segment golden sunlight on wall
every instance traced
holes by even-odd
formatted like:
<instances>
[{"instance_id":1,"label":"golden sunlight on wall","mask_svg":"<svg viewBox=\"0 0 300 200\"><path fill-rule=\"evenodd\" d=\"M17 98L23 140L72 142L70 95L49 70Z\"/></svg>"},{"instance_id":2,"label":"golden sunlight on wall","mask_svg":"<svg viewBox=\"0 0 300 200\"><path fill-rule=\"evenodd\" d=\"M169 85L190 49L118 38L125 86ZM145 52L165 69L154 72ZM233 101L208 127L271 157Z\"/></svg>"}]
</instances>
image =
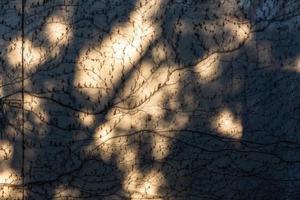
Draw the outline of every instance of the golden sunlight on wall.
<instances>
[{"instance_id":1,"label":"golden sunlight on wall","mask_svg":"<svg viewBox=\"0 0 300 200\"><path fill-rule=\"evenodd\" d=\"M44 48L35 46L30 40L26 39L24 41L24 50L23 54L24 58L25 71L29 71L33 69L38 65L44 62L45 54L46 52ZM7 53L7 59L9 63L13 66L21 66L22 60L22 41L21 37L19 37L12 41L9 47L7 48L11 50Z\"/></svg>"},{"instance_id":2,"label":"golden sunlight on wall","mask_svg":"<svg viewBox=\"0 0 300 200\"><path fill-rule=\"evenodd\" d=\"M224 28L228 30L231 34L234 37L240 42L245 42L245 40L251 39L251 26L249 22L245 21L243 22L228 22L228 24L226 24Z\"/></svg>"},{"instance_id":3,"label":"golden sunlight on wall","mask_svg":"<svg viewBox=\"0 0 300 200\"><path fill-rule=\"evenodd\" d=\"M296 59L294 66L291 71L296 71L294 72L300 73L300 58Z\"/></svg>"},{"instance_id":4,"label":"golden sunlight on wall","mask_svg":"<svg viewBox=\"0 0 300 200\"><path fill-rule=\"evenodd\" d=\"M164 199L160 197L163 196L159 193L160 189L164 184L164 177L159 171L153 170L145 174L135 170L132 170L126 177L123 185L124 185L125 190L129 192L132 200L135 199Z\"/></svg>"},{"instance_id":5,"label":"golden sunlight on wall","mask_svg":"<svg viewBox=\"0 0 300 200\"><path fill-rule=\"evenodd\" d=\"M1 140L0 143L0 199L12 198L16 198L20 197L21 194L17 192L15 188L9 185L10 184L15 184L17 185L21 183L21 179L20 174L15 171L10 165L14 155L13 148L12 144L9 141L5 140Z\"/></svg>"},{"instance_id":6,"label":"golden sunlight on wall","mask_svg":"<svg viewBox=\"0 0 300 200\"><path fill-rule=\"evenodd\" d=\"M1 140L0 143L0 161L10 160L12 158L13 154L13 148L11 144L10 143L10 142L3 140Z\"/></svg>"},{"instance_id":7,"label":"golden sunlight on wall","mask_svg":"<svg viewBox=\"0 0 300 200\"><path fill-rule=\"evenodd\" d=\"M41 110L40 103L40 99L36 97L32 96L28 94L25 94L24 97L24 109L34 111L38 112L36 111Z\"/></svg>"},{"instance_id":8,"label":"golden sunlight on wall","mask_svg":"<svg viewBox=\"0 0 300 200\"><path fill-rule=\"evenodd\" d=\"M237 119L233 113L229 110L228 109L224 109L214 118L212 122L212 126L217 130L220 135L226 137L234 139L241 139L243 130L242 124L240 119Z\"/></svg>"},{"instance_id":9,"label":"golden sunlight on wall","mask_svg":"<svg viewBox=\"0 0 300 200\"><path fill-rule=\"evenodd\" d=\"M220 73L219 60L220 58L217 53L216 53L207 57L207 58L200 62L195 66L195 70L197 73L201 82L206 83L215 79L219 76L221 72Z\"/></svg>"},{"instance_id":10,"label":"golden sunlight on wall","mask_svg":"<svg viewBox=\"0 0 300 200\"><path fill-rule=\"evenodd\" d=\"M4 185L6 186L1 186L1 183L0 186L0 199L5 199L3 200L10 199L8 200L13 199L22 199L22 194L23 196L22 189L21 187L17 188L12 186Z\"/></svg>"},{"instance_id":11,"label":"golden sunlight on wall","mask_svg":"<svg viewBox=\"0 0 300 200\"><path fill-rule=\"evenodd\" d=\"M59 186L55 189L54 196L55 199L60 200L66 199L74 197L75 199L78 196L80 196L80 190L77 189L67 185L61 185Z\"/></svg>"},{"instance_id":12,"label":"golden sunlight on wall","mask_svg":"<svg viewBox=\"0 0 300 200\"><path fill-rule=\"evenodd\" d=\"M79 118L83 125L87 126L88 127L92 125L93 125L93 124L95 121L95 117L94 115L81 112L79 114Z\"/></svg>"},{"instance_id":13,"label":"golden sunlight on wall","mask_svg":"<svg viewBox=\"0 0 300 200\"><path fill-rule=\"evenodd\" d=\"M100 44L88 47L88 48L82 51L77 64L77 70L75 75L74 86L81 86L85 85L90 86L96 86L109 95L112 91L113 87L119 82L121 78L120 76L126 74L138 62L145 52L150 44L159 36L160 32L159 26L153 22L152 17L154 11L160 5L160 1L157 0L140 7L134 12L131 13L128 21L117 25L110 31L109 36L104 39ZM90 89L88 90L83 90L90 98L96 100L95 97L99 90Z\"/></svg>"},{"instance_id":14,"label":"golden sunlight on wall","mask_svg":"<svg viewBox=\"0 0 300 200\"><path fill-rule=\"evenodd\" d=\"M72 37L72 31L68 21L63 18L59 16L54 15L54 16L49 17L42 29L42 33L47 37L42 36L41 40L46 40L46 43L50 43L47 45L38 45L34 43L35 41L25 37L23 41L21 37L17 37L10 42L7 48L6 57L7 62L13 67L17 67L21 68L22 60L22 41L24 50L23 52L24 62L24 69L26 74L31 74L41 65L46 61L59 55L63 49L62 46L67 44L71 41Z\"/></svg>"},{"instance_id":15,"label":"golden sunlight on wall","mask_svg":"<svg viewBox=\"0 0 300 200\"><path fill-rule=\"evenodd\" d=\"M172 142L170 139L151 130L154 126L156 131L157 130L163 131L164 134L169 137L173 137L175 133L166 131L172 128L175 129L179 129L185 126L188 121L188 116L184 113L174 113L172 116L172 123L169 122L162 119L166 111L162 106L165 101L170 101L170 108L178 110L180 105L176 103L176 93L179 89L179 81L180 73L173 67L168 67L156 68L154 63L149 61L147 58L139 66L139 70L135 71L130 78L125 84L122 92L115 101L117 108L114 108L109 111L106 116L106 121L97 128L95 132L95 140L94 145L99 147L101 156L105 160L109 159L109 158L113 152L110 145L114 145L114 151L121 151L117 153L118 156L123 154L122 146L131 145L127 137L131 135L134 137L144 133L137 133L141 130L149 129L150 136L152 143L152 155L156 160L160 160L164 158L168 155L168 150ZM136 157L137 151L131 152L131 157Z\"/></svg>"},{"instance_id":16,"label":"golden sunlight on wall","mask_svg":"<svg viewBox=\"0 0 300 200\"><path fill-rule=\"evenodd\" d=\"M60 46L62 45L66 45L72 38L71 39L71 34L72 32L68 22L61 18L57 16L53 16L55 17L49 17L49 18L44 28L45 35L47 35L47 38L48 40L52 45L57 44Z\"/></svg>"}]
</instances>

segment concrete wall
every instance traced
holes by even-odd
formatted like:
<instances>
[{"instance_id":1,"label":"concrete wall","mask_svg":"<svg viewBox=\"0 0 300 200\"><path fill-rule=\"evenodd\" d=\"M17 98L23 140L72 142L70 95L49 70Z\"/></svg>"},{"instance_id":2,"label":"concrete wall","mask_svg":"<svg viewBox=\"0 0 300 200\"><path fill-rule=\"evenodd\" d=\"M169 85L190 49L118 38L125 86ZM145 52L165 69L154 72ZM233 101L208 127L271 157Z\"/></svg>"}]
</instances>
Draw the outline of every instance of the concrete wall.
<instances>
[{"instance_id":1,"label":"concrete wall","mask_svg":"<svg viewBox=\"0 0 300 200\"><path fill-rule=\"evenodd\" d=\"M300 2L279 0L214 0L37 0L1 0L0 8L0 199L57 200L83 199L96 200L150 199L201 200L211 199L234 200L295 200L300 198L300 121Z\"/></svg>"}]
</instances>

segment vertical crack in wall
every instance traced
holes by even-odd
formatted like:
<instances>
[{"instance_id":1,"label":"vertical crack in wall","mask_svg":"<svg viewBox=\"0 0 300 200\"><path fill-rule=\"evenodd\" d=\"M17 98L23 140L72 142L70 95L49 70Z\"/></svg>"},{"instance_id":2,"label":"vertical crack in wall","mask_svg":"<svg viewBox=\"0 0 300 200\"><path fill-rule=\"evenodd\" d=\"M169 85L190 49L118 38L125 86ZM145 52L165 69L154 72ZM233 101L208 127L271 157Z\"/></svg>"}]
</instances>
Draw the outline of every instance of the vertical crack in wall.
<instances>
[{"instance_id":1,"label":"vertical crack in wall","mask_svg":"<svg viewBox=\"0 0 300 200\"><path fill-rule=\"evenodd\" d=\"M24 34L24 20L25 14L24 16L25 1L27 0L22 0L21 12L21 20L22 42L22 54L21 52L22 58L21 62L22 68L21 66L22 73L21 77L22 81L21 85L22 95L22 107L21 105L22 113L22 123L21 127L22 141L22 167L21 171L22 177L22 199L25 200L25 173L24 169L25 155L25 135L24 128L25 120L24 101L24 41L25 43Z\"/></svg>"}]
</instances>

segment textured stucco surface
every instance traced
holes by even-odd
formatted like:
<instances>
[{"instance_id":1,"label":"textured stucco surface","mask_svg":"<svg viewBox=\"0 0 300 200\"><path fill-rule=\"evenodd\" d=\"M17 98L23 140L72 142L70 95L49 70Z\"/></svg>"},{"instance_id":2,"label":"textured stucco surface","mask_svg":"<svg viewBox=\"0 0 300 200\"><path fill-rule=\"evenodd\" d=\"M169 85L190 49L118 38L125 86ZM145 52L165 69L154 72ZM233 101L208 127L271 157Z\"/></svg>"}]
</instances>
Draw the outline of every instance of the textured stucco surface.
<instances>
[{"instance_id":1,"label":"textured stucco surface","mask_svg":"<svg viewBox=\"0 0 300 200\"><path fill-rule=\"evenodd\" d=\"M91 200L156 199L200 200L204 199L241 200L296 200L300 198L300 86L300 2L295 0L140 0L17 0L1 0L0 8L0 199L52 200L87 199Z\"/></svg>"}]
</instances>

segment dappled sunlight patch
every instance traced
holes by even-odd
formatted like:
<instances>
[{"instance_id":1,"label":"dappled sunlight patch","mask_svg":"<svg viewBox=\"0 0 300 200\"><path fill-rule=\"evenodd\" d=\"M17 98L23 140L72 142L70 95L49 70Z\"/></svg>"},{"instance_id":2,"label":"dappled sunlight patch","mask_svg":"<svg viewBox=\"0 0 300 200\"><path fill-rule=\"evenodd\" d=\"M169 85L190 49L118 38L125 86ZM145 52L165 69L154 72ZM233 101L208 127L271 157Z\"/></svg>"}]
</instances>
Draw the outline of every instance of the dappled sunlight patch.
<instances>
[{"instance_id":1,"label":"dappled sunlight patch","mask_svg":"<svg viewBox=\"0 0 300 200\"><path fill-rule=\"evenodd\" d=\"M40 98L27 93L25 93L24 96L24 110L25 110L33 115L30 115L33 117L32 120L27 120L25 124L26 128L29 130L34 130L36 126L41 126L41 123L49 122L49 115L45 111L44 107L45 102Z\"/></svg>"},{"instance_id":2,"label":"dappled sunlight patch","mask_svg":"<svg viewBox=\"0 0 300 200\"><path fill-rule=\"evenodd\" d=\"M106 82L102 78L100 75L99 64L96 60L92 59L92 60L87 59L83 59L80 63L80 65L77 69L75 74L74 81L73 83L75 87L84 92L84 94L88 95L89 96L91 100L95 101L97 100L99 95L98 92L106 94L105 93L105 88L101 85L106 85ZM92 57L90 58L95 58L98 56L96 55Z\"/></svg>"},{"instance_id":3,"label":"dappled sunlight patch","mask_svg":"<svg viewBox=\"0 0 300 200\"><path fill-rule=\"evenodd\" d=\"M158 26L149 19L143 15L145 7L141 7L142 10L138 12L133 12L129 18L129 21L115 26L111 31L108 38L107 36L99 45L92 45L88 48L83 50L79 56L77 63L77 69L75 73L75 79L73 84L76 86L85 84L91 87L95 86L107 92L113 90L115 86L119 83L121 79L126 79L126 75L131 68L137 63L146 51L151 42L157 38L159 33ZM100 96L95 94L94 90L84 90L85 93L95 99L93 96Z\"/></svg>"},{"instance_id":4,"label":"dappled sunlight patch","mask_svg":"<svg viewBox=\"0 0 300 200\"><path fill-rule=\"evenodd\" d=\"M300 73L300 57L299 59L298 57L297 62L295 66L295 71L298 73Z\"/></svg>"},{"instance_id":5,"label":"dappled sunlight patch","mask_svg":"<svg viewBox=\"0 0 300 200\"><path fill-rule=\"evenodd\" d=\"M140 65L138 71L134 74L132 79L124 86L125 90L121 98L127 100L122 102L122 106L134 109L142 110L146 112L155 116L161 115L164 111L162 108L164 102L168 100L168 96L174 96L176 92L179 88L179 78L178 72L174 70L167 66L163 66L156 68L154 63L148 60L144 60Z\"/></svg>"},{"instance_id":6,"label":"dappled sunlight patch","mask_svg":"<svg viewBox=\"0 0 300 200\"><path fill-rule=\"evenodd\" d=\"M79 118L81 122L84 126L88 127L92 125L93 125L93 124L95 120L95 115L91 114L87 114L87 113L80 112L79 114Z\"/></svg>"},{"instance_id":7,"label":"dappled sunlight patch","mask_svg":"<svg viewBox=\"0 0 300 200\"><path fill-rule=\"evenodd\" d=\"M7 59L8 63L12 65L12 66L21 65L22 61L22 38L20 37L18 38L17 38L11 42L8 49L9 49L7 53Z\"/></svg>"},{"instance_id":8,"label":"dappled sunlight patch","mask_svg":"<svg viewBox=\"0 0 300 200\"><path fill-rule=\"evenodd\" d=\"M17 187L6 185L1 185L1 182L0 185L0 199L7 200L18 199L22 199L23 194L23 190L21 186L17 188Z\"/></svg>"},{"instance_id":9,"label":"dappled sunlight patch","mask_svg":"<svg viewBox=\"0 0 300 200\"><path fill-rule=\"evenodd\" d=\"M139 65L137 70L136 70L132 73L130 78L124 83L123 88L120 94L120 97L116 99L116 103L118 101L122 101L122 99L127 100L128 102L129 99L135 102L133 103L136 103L137 99L136 101L137 96L136 92L138 92L139 88L143 87L143 86L147 81L151 75L154 69L153 68L153 62L150 61L152 60L147 59L143 59Z\"/></svg>"},{"instance_id":10,"label":"dappled sunlight patch","mask_svg":"<svg viewBox=\"0 0 300 200\"><path fill-rule=\"evenodd\" d=\"M139 162L138 159L138 148L136 145L130 144L129 146L128 142L125 141L124 143L120 144L121 145L117 151L118 156L117 158L118 168L124 172L126 172L131 171L132 167L133 167Z\"/></svg>"},{"instance_id":11,"label":"dappled sunlight patch","mask_svg":"<svg viewBox=\"0 0 300 200\"><path fill-rule=\"evenodd\" d=\"M251 24L249 22L243 21L245 22L232 22L226 23L224 28L230 31L233 36L239 41L237 42L244 42L246 40L251 38Z\"/></svg>"},{"instance_id":12,"label":"dappled sunlight patch","mask_svg":"<svg viewBox=\"0 0 300 200\"><path fill-rule=\"evenodd\" d=\"M24 109L27 110L33 111L37 111L41 109L40 106L40 98L38 98L29 94L24 94Z\"/></svg>"},{"instance_id":13,"label":"dappled sunlight patch","mask_svg":"<svg viewBox=\"0 0 300 200\"><path fill-rule=\"evenodd\" d=\"M13 153L13 147L11 143L9 141L5 140L0 140L0 161L4 161L12 159Z\"/></svg>"},{"instance_id":14,"label":"dappled sunlight patch","mask_svg":"<svg viewBox=\"0 0 300 200\"><path fill-rule=\"evenodd\" d=\"M133 72L132 76L126 81L120 97L121 99L125 99L127 100L122 102L130 107L135 107L142 104L146 101L147 101L151 94L156 90L157 90L157 85L162 83L157 82L153 82L153 84L150 83L153 75L154 75L156 69L154 64L151 60L147 59L143 59L140 64L137 70Z\"/></svg>"},{"instance_id":15,"label":"dappled sunlight patch","mask_svg":"<svg viewBox=\"0 0 300 200\"><path fill-rule=\"evenodd\" d=\"M1 166L0 173L0 185L3 184L16 184L20 182L21 181L20 178L21 178L19 173L18 173L7 164L5 165L7 166Z\"/></svg>"},{"instance_id":16,"label":"dappled sunlight patch","mask_svg":"<svg viewBox=\"0 0 300 200\"><path fill-rule=\"evenodd\" d=\"M96 128L93 139L93 142L89 145L86 147L86 151L91 152L93 152L93 154L98 154L104 161L108 161L111 157L114 152L115 154L115 150L110 146L113 145L114 145L114 140L115 132L112 130L111 125L109 122L107 122L103 124Z\"/></svg>"},{"instance_id":17,"label":"dappled sunlight patch","mask_svg":"<svg viewBox=\"0 0 300 200\"><path fill-rule=\"evenodd\" d=\"M132 16L141 16L144 18L148 19L152 19L164 13L165 6L168 2L168 0L155 0L151 1L147 0L140 0L136 1L137 10L132 11ZM133 19L135 19L134 17Z\"/></svg>"},{"instance_id":18,"label":"dappled sunlight patch","mask_svg":"<svg viewBox=\"0 0 300 200\"><path fill-rule=\"evenodd\" d=\"M115 135L112 129L111 128L109 123L108 123L103 126L99 127L96 134L100 143L104 143L108 144L113 142L112 141L111 138Z\"/></svg>"},{"instance_id":19,"label":"dappled sunlight patch","mask_svg":"<svg viewBox=\"0 0 300 200\"><path fill-rule=\"evenodd\" d=\"M294 67L291 68L291 71L293 71L297 73L300 73L300 57L296 59L295 62Z\"/></svg>"},{"instance_id":20,"label":"dappled sunlight patch","mask_svg":"<svg viewBox=\"0 0 300 200\"><path fill-rule=\"evenodd\" d=\"M177 129L181 129L181 128L185 127L189 120L189 118L188 114L184 113L175 113L174 116L173 124L175 124L175 126Z\"/></svg>"},{"instance_id":21,"label":"dappled sunlight patch","mask_svg":"<svg viewBox=\"0 0 300 200\"><path fill-rule=\"evenodd\" d=\"M123 183L123 188L127 191L132 192L136 190L137 188L137 183L139 179L142 179L143 175L140 171L141 170L139 170L135 168L136 169L131 170L127 175L125 178L125 179Z\"/></svg>"},{"instance_id":22,"label":"dappled sunlight patch","mask_svg":"<svg viewBox=\"0 0 300 200\"><path fill-rule=\"evenodd\" d=\"M131 200L132 199L142 199L152 198L159 199L163 197L160 193L160 188L164 186L165 182L165 179L163 174L159 171L154 169L147 173L146 174L136 169L135 169L129 173L126 177L123 183L123 187L126 191L130 193Z\"/></svg>"},{"instance_id":23,"label":"dappled sunlight patch","mask_svg":"<svg viewBox=\"0 0 300 200\"><path fill-rule=\"evenodd\" d=\"M25 69L27 69L29 70L38 65L43 63L45 58L46 52L42 47L35 47L29 40L25 40L24 47L24 55Z\"/></svg>"},{"instance_id":24,"label":"dappled sunlight patch","mask_svg":"<svg viewBox=\"0 0 300 200\"><path fill-rule=\"evenodd\" d=\"M119 118L119 122L116 124L115 123L115 128L116 128L123 131L122 132L134 131L135 129L139 129L143 127L144 124L142 118L143 120L143 114L138 112L130 112L128 113L124 113L122 117Z\"/></svg>"},{"instance_id":25,"label":"dappled sunlight patch","mask_svg":"<svg viewBox=\"0 0 300 200\"><path fill-rule=\"evenodd\" d=\"M127 115L125 114L121 115L121 114L117 116L109 114L106 122L98 127L95 132L94 136L94 140L92 144L87 148L93 151L100 156L103 160L108 161L114 153L116 157L118 161L119 160L118 164L121 169L125 169L129 165L130 165L134 162L137 155L137 148L132 148L128 146L129 138L131 134L127 131L131 131L132 127L137 125L135 122L135 116Z\"/></svg>"},{"instance_id":26,"label":"dappled sunlight patch","mask_svg":"<svg viewBox=\"0 0 300 200\"><path fill-rule=\"evenodd\" d=\"M80 197L80 195L81 193L79 189L70 187L69 185L61 185L57 187L56 186L54 193L54 197L52 197L59 200L60 199L64 200L62 199L68 199L73 197L76 198Z\"/></svg>"},{"instance_id":27,"label":"dappled sunlight patch","mask_svg":"<svg viewBox=\"0 0 300 200\"><path fill-rule=\"evenodd\" d=\"M52 16L54 17L49 17L45 25L44 29L44 33L51 44L52 45L56 45L54 44L60 45L64 45L68 44L71 39L72 39L71 34L71 29L67 21L66 21L60 17L56 16Z\"/></svg>"},{"instance_id":28,"label":"dappled sunlight patch","mask_svg":"<svg viewBox=\"0 0 300 200\"><path fill-rule=\"evenodd\" d=\"M23 48L24 48L23 54L24 58L24 68L25 72L29 72L32 70L38 65L43 63L45 59L46 52L44 48L40 47L36 47L30 40L26 39L24 39L24 44ZM10 51L7 54L7 60L10 65L15 66L20 66L21 68L22 60L22 41L21 37L18 37L11 42L9 46Z\"/></svg>"},{"instance_id":29,"label":"dappled sunlight patch","mask_svg":"<svg viewBox=\"0 0 300 200\"><path fill-rule=\"evenodd\" d=\"M194 69L198 76L201 82L206 83L211 81L215 79L221 74L220 61L220 56L216 53L213 54L209 56L205 59L197 64L194 68Z\"/></svg>"},{"instance_id":30,"label":"dappled sunlight patch","mask_svg":"<svg viewBox=\"0 0 300 200\"><path fill-rule=\"evenodd\" d=\"M216 117L213 118L212 123L213 128L215 128L219 134L225 137L226 137L234 139L241 139L243 130L242 123L240 119L236 119L235 115L228 109L224 109L218 113Z\"/></svg>"},{"instance_id":31,"label":"dappled sunlight patch","mask_svg":"<svg viewBox=\"0 0 300 200\"><path fill-rule=\"evenodd\" d=\"M13 145L15 145L13 143L7 140L0 140L0 191L3 193L0 193L0 198L1 200L1 196L8 198L11 194L9 193L13 191L9 184L21 184L21 178L20 173L17 172L12 166L12 165L16 159L19 150L16 150Z\"/></svg>"},{"instance_id":32,"label":"dappled sunlight patch","mask_svg":"<svg viewBox=\"0 0 300 200\"><path fill-rule=\"evenodd\" d=\"M166 66L159 68L155 68L155 64L146 59L145 61L143 60L137 71L133 75L131 79L126 83L124 92L121 99L125 99L118 104L120 111L124 112L123 117L119 119L120 121L116 127L126 131L133 129L131 128L138 129L148 128L149 129L170 127L171 122L173 128L177 128L179 129L185 126L188 120L188 117L182 113L178 112L169 113L172 117L172 122L165 120L166 111L170 109L174 110L179 109L180 104L176 100L176 95L180 88L180 71L172 67ZM189 97L185 98L189 100ZM170 104L173 104L172 108Z\"/></svg>"},{"instance_id":33,"label":"dappled sunlight patch","mask_svg":"<svg viewBox=\"0 0 300 200\"><path fill-rule=\"evenodd\" d=\"M207 49L208 48L210 52L216 52L221 50L222 52L231 51L241 47L245 43L252 38L251 27L250 22L246 21L241 21L237 19L229 17L225 17L215 20L210 20L204 21L202 26L197 26L194 31L198 31L204 35L206 35L206 39L203 42Z\"/></svg>"}]
</instances>

